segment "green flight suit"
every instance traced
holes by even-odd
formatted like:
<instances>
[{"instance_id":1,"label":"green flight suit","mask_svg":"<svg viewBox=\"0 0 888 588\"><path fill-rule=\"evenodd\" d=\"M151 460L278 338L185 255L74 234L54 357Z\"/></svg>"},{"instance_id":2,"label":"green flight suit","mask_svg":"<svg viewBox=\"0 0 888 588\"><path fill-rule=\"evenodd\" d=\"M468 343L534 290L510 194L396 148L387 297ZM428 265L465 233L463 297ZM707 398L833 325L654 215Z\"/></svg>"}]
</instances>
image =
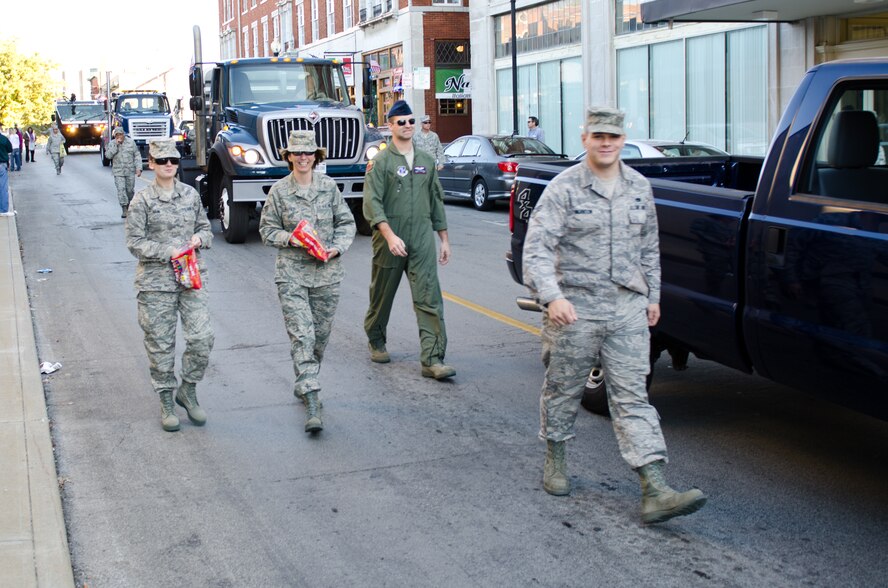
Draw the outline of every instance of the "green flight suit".
<instances>
[{"instance_id":1,"label":"green flight suit","mask_svg":"<svg viewBox=\"0 0 888 588\"><path fill-rule=\"evenodd\" d=\"M437 273L437 252L434 233L447 229L443 200L443 190L439 181L434 158L426 152L414 148L413 168L409 167L406 158L391 145L374 159L372 168L365 178L363 209L365 217L374 229L372 238L373 260L370 290L370 305L366 314L364 327L371 345L376 348L384 347L386 342L386 330L392 306L402 275L406 272L410 284L414 309L417 319L421 349L421 363L427 366L444 361L446 347L446 333L443 312L443 301ZM386 240L376 227L380 222L387 222L395 234L404 241L407 249L407 257L394 256L389 250Z\"/></svg>"}]
</instances>

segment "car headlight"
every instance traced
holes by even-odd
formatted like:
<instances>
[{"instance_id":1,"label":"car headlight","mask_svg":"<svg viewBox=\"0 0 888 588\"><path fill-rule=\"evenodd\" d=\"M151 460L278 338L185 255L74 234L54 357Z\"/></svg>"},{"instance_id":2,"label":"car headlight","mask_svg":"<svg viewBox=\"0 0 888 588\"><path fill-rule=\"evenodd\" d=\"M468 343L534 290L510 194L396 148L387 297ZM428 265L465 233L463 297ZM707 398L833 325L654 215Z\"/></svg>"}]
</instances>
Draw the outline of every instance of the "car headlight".
<instances>
[{"instance_id":1,"label":"car headlight","mask_svg":"<svg viewBox=\"0 0 888 588\"><path fill-rule=\"evenodd\" d=\"M181 142L185 140L185 135L181 134L176 134L171 137L174 141L179 142Z\"/></svg>"}]
</instances>

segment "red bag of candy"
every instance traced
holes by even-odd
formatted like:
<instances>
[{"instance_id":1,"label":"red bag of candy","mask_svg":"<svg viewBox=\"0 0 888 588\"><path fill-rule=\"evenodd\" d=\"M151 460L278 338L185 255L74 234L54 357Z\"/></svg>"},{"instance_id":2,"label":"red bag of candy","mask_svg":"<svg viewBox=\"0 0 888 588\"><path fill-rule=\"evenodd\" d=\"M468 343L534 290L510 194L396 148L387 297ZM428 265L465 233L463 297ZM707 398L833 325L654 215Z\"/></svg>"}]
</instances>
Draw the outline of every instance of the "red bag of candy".
<instances>
[{"instance_id":1,"label":"red bag of candy","mask_svg":"<svg viewBox=\"0 0 888 588\"><path fill-rule=\"evenodd\" d=\"M190 289L200 289L202 284L198 262L197 250L191 248L187 248L174 255L171 259L171 261L177 282L184 287Z\"/></svg>"},{"instance_id":2,"label":"red bag of candy","mask_svg":"<svg viewBox=\"0 0 888 588\"><path fill-rule=\"evenodd\" d=\"M318 259L325 262L329 259L329 254L319 238L316 231L308 221L303 219L298 224L291 235L307 250L309 254Z\"/></svg>"}]
</instances>

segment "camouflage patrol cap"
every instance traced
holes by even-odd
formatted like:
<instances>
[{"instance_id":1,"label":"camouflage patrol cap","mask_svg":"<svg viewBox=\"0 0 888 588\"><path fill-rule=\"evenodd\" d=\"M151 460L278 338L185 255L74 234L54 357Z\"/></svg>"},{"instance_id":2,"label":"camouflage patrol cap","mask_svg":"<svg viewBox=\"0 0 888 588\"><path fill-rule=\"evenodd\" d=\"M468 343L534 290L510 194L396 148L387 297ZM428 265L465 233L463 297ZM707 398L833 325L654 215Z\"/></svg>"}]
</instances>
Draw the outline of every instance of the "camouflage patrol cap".
<instances>
[{"instance_id":1,"label":"camouflage patrol cap","mask_svg":"<svg viewBox=\"0 0 888 588\"><path fill-rule=\"evenodd\" d=\"M617 109L606 107L591 107L587 109L585 129L586 133L604 133L618 135L625 135L623 125L625 113Z\"/></svg>"},{"instance_id":2,"label":"camouflage patrol cap","mask_svg":"<svg viewBox=\"0 0 888 588\"><path fill-rule=\"evenodd\" d=\"M319 147L316 141L314 131L304 131L292 130L289 135L287 147L282 147L279 151L282 157L286 158L286 152L313 152L322 157L326 157L326 149Z\"/></svg>"},{"instance_id":3,"label":"camouflage patrol cap","mask_svg":"<svg viewBox=\"0 0 888 588\"><path fill-rule=\"evenodd\" d=\"M112 132L112 136L117 136L115 135L121 134L125 135L125 132L122 127L118 126L114 128Z\"/></svg>"},{"instance_id":4,"label":"camouflage patrol cap","mask_svg":"<svg viewBox=\"0 0 888 588\"><path fill-rule=\"evenodd\" d=\"M149 155L154 159L171 157L180 158L181 156L176 146L174 139L158 139L150 142L149 145Z\"/></svg>"}]
</instances>

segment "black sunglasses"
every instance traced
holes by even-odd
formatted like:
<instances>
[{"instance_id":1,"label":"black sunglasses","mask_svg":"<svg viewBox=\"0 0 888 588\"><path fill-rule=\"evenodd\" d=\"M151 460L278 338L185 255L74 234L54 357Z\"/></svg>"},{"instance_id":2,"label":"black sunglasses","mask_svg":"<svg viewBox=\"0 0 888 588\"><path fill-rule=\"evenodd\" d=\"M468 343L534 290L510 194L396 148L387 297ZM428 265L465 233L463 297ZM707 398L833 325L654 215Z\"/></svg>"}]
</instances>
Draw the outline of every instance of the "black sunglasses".
<instances>
[{"instance_id":1,"label":"black sunglasses","mask_svg":"<svg viewBox=\"0 0 888 588\"><path fill-rule=\"evenodd\" d=\"M315 151L290 151L291 154L298 156L310 156L315 155Z\"/></svg>"},{"instance_id":2,"label":"black sunglasses","mask_svg":"<svg viewBox=\"0 0 888 588\"><path fill-rule=\"evenodd\" d=\"M178 165L180 161L180 157L165 157L163 158L155 158L154 161L157 165L161 165L162 166L170 163L174 165Z\"/></svg>"},{"instance_id":3,"label":"black sunglasses","mask_svg":"<svg viewBox=\"0 0 888 588\"><path fill-rule=\"evenodd\" d=\"M399 126L404 126L408 124L413 125L415 125L416 120L415 118L412 118L408 119L401 119L395 122Z\"/></svg>"}]
</instances>

